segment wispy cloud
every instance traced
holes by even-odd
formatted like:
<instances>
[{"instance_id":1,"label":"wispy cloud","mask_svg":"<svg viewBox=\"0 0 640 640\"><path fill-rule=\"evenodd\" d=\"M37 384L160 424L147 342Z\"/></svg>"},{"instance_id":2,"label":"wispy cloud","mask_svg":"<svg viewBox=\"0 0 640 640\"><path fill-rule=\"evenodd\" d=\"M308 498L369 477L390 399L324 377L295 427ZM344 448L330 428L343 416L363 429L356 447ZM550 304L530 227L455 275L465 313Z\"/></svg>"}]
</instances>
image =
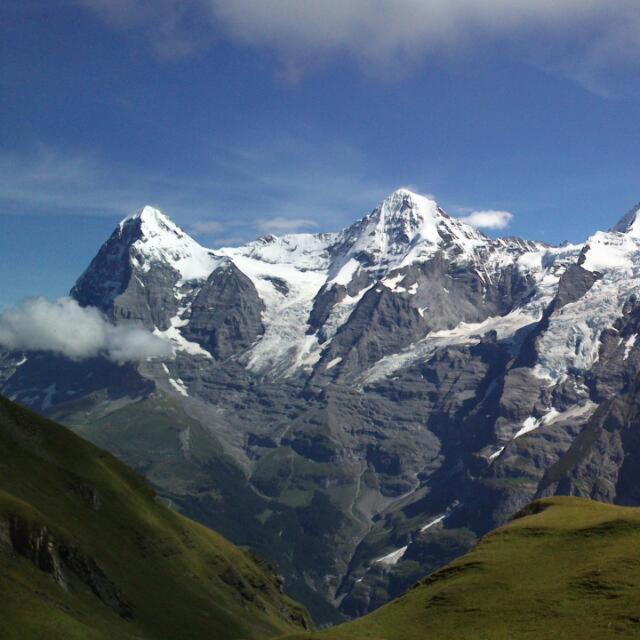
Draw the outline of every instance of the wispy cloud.
<instances>
[{"instance_id":1,"label":"wispy cloud","mask_svg":"<svg viewBox=\"0 0 640 640\"><path fill-rule=\"evenodd\" d=\"M109 323L96 308L82 307L72 298L61 298L53 302L42 298L30 298L22 301L19 305L0 314L0 345L10 350L34 350L58 353L75 360L80 360L101 355L119 363L169 355L172 351L169 343L145 330L124 325L115 326Z\"/></svg>"},{"instance_id":2,"label":"wispy cloud","mask_svg":"<svg viewBox=\"0 0 640 640\"><path fill-rule=\"evenodd\" d=\"M474 211L460 218L464 222L476 228L494 230L501 230L507 228L513 219L513 214L507 211L495 210L484 210L480 211Z\"/></svg>"},{"instance_id":3,"label":"wispy cloud","mask_svg":"<svg viewBox=\"0 0 640 640\"><path fill-rule=\"evenodd\" d=\"M318 223L313 220L301 218L286 218L282 216L278 216L273 218L257 221L256 226L265 233L292 233L303 230L317 227Z\"/></svg>"},{"instance_id":4,"label":"wispy cloud","mask_svg":"<svg viewBox=\"0 0 640 640\"><path fill-rule=\"evenodd\" d=\"M137 36L141 33L153 53L163 59L178 59L192 54L211 44L214 36L211 26L206 18L205 3L197 0L186 2L182 0L74 0L77 5L94 13L115 29Z\"/></svg>"},{"instance_id":5,"label":"wispy cloud","mask_svg":"<svg viewBox=\"0 0 640 640\"><path fill-rule=\"evenodd\" d=\"M328 57L346 56L368 71L384 69L405 70L437 56L498 42L511 48L534 64L565 76L600 94L606 94L607 71L621 65L639 66L640 50L640 4L635 0L437 0L305 0L194 0L187 2L176 0L74 0L117 29L142 34L154 52L165 57L188 55L222 38L244 46L265 48L275 53L280 60L279 78L296 79Z\"/></svg>"},{"instance_id":6,"label":"wispy cloud","mask_svg":"<svg viewBox=\"0 0 640 640\"><path fill-rule=\"evenodd\" d=\"M117 170L109 170L95 155L71 151L65 152L46 146L40 146L20 153L0 153L0 201L6 214L27 211L33 212L42 209L55 212L92 214L103 213L115 215L134 209L138 204L133 193L129 191L126 178L121 183L121 189L117 186L120 177Z\"/></svg>"},{"instance_id":7,"label":"wispy cloud","mask_svg":"<svg viewBox=\"0 0 640 640\"><path fill-rule=\"evenodd\" d=\"M175 165L138 168L106 161L95 154L41 146L19 153L0 152L0 205L4 214L41 213L124 216L146 204L158 206L189 232L206 238L207 245L220 246L249 241L264 233L283 233L305 229L336 230L365 214L392 189L369 179L366 157L342 141L317 140L309 133L299 136L278 131L274 135L226 146L218 145L205 149L206 160L198 163L198 170L176 176Z\"/></svg>"}]
</instances>

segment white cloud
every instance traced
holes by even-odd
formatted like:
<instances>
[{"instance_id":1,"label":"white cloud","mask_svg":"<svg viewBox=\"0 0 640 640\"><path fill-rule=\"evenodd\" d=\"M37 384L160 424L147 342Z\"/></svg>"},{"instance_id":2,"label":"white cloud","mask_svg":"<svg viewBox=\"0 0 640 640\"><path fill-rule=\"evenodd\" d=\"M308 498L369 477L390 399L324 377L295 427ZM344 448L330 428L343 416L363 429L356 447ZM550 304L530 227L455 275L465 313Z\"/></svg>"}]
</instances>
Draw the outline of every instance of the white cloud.
<instances>
[{"instance_id":1,"label":"white cloud","mask_svg":"<svg viewBox=\"0 0 640 640\"><path fill-rule=\"evenodd\" d=\"M305 229L318 226L316 222L310 219L298 218L286 218L282 216L277 216L272 218L258 221L256 225L260 230L266 233L293 233Z\"/></svg>"},{"instance_id":2,"label":"white cloud","mask_svg":"<svg viewBox=\"0 0 640 640\"><path fill-rule=\"evenodd\" d=\"M474 211L459 219L475 228L484 229L499 230L507 228L513 218L513 214L507 211L493 210L485 210L481 211Z\"/></svg>"},{"instance_id":3,"label":"white cloud","mask_svg":"<svg viewBox=\"0 0 640 640\"><path fill-rule=\"evenodd\" d=\"M473 40L484 40L496 36L512 36L524 30L550 30L565 37L572 37L578 30L595 28L603 33L613 28L622 29L632 20L637 24L640 19L640 10L636 0L481 0L351 0L347 2L339 0L238 0L208 0L217 20L223 24L233 39L252 45L265 45L284 52L347 52L357 57L375 61L399 55L403 57L421 56L437 47L451 48L468 45Z\"/></svg>"},{"instance_id":4,"label":"white cloud","mask_svg":"<svg viewBox=\"0 0 640 640\"><path fill-rule=\"evenodd\" d=\"M169 343L143 329L110 324L96 308L90 307L83 308L73 299L66 297L52 302L42 298L25 299L16 307L0 313L0 345L11 350L37 350L53 352L77 360L103 355L115 362L137 361L170 354L171 350Z\"/></svg>"},{"instance_id":5,"label":"white cloud","mask_svg":"<svg viewBox=\"0 0 640 640\"><path fill-rule=\"evenodd\" d=\"M640 56L640 3L636 0L348 0L191 0L74 0L77 4L92 11L114 28L143 35L154 52L161 57L180 57L209 46L220 38L226 38L238 44L269 49L279 55L281 66L278 76L294 80L327 56L346 55L368 69L404 70L426 59L495 42L512 49L535 65L563 75L601 94L608 69L629 63L637 67Z\"/></svg>"}]
</instances>

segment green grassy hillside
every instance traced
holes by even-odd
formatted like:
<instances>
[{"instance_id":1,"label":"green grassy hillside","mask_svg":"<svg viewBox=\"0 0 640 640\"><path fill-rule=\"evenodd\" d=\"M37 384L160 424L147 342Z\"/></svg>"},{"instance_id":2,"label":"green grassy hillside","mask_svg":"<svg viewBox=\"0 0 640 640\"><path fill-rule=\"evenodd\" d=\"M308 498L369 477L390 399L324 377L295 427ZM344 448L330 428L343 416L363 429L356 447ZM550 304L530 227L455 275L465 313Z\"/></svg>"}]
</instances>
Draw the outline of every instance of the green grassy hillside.
<instances>
[{"instance_id":1,"label":"green grassy hillside","mask_svg":"<svg viewBox=\"0 0 640 640\"><path fill-rule=\"evenodd\" d=\"M488 535L469 553L423 580L401 597L366 617L321 633L288 636L289 640L434 640L467 638L494 640L569 638L573 639L640 638L640 509L618 507L576 498L550 498L533 503L510 524Z\"/></svg>"},{"instance_id":2,"label":"green grassy hillside","mask_svg":"<svg viewBox=\"0 0 640 640\"><path fill-rule=\"evenodd\" d=\"M144 480L107 453L86 442L64 428L0 397L0 636L5 640L34 638L93 640L120 638L248 640L282 634L304 628L307 618L304 610L281 594L279 581L268 568L215 533L183 517L161 504Z\"/></svg>"}]
</instances>

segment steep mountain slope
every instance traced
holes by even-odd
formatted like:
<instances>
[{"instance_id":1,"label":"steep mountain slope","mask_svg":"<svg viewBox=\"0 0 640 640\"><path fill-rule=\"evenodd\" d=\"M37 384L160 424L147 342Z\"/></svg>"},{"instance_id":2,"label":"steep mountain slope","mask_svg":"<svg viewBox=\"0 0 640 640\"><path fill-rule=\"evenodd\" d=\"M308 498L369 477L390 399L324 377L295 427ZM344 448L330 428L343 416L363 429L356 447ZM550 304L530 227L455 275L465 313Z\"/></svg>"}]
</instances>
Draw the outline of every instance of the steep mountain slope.
<instances>
[{"instance_id":1,"label":"steep mountain slope","mask_svg":"<svg viewBox=\"0 0 640 640\"><path fill-rule=\"evenodd\" d=\"M109 455L52 422L0 397L0 635L4 638L172 638L263 638L307 625L304 611L281 594L279 581L269 567L240 550L215 533L176 514L160 503L144 480Z\"/></svg>"},{"instance_id":2,"label":"steep mountain slope","mask_svg":"<svg viewBox=\"0 0 640 640\"><path fill-rule=\"evenodd\" d=\"M336 233L265 236L243 247L209 250L200 246L159 211L146 207L121 222L71 292L82 305L98 306L113 322L143 326L171 342L172 356L118 365L103 358L73 361L44 352L0 353L0 388L4 393L67 424L143 473L179 510L272 561L285 578L285 590L308 606L317 621L333 621L369 612L405 590L418 579L468 550L479 537L503 523L536 496L572 492L627 504L637 504L627 479L635 459L633 423L614 436L594 425L611 401L631 392L640 371L639 326L640 225L637 206L609 232L597 232L582 245L549 246L516 238L491 239L447 214L433 201L401 188L348 228Z\"/></svg>"},{"instance_id":3,"label":"steep mountain slope","mask_svg":"<svg viewBox=\"0 0 640 640\"><path fill-rule=\"evenodd\" d=\"M510 524L488 535L469 553L422 580L403 596L366 617L319 634L287 636L288 640L316 639L321 640L406 640L472 638L492 640L530 638L636 638L640 628L640 564L636 551L640 542L640 510L612 506L574 498L552 498L533 503Z\"/></svg>"}]
</instances>

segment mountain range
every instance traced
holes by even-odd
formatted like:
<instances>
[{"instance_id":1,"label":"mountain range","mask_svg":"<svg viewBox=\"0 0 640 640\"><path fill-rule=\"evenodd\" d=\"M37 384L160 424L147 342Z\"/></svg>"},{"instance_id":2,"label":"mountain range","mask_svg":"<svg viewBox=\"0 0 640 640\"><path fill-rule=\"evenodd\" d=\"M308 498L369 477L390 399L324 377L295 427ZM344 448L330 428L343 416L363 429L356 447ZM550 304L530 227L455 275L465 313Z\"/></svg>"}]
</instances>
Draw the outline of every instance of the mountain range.
<instances>
[{"instance_id":1,"label":"mountain range","mask_svg":"<svg viewBox=\"0 0 640 640\"><path fill-rule=\"evenodd\" d=\"M336 233L265 236L240 248L205 249L158 210L148 206L121 221L69 294L83 308L96 308L112 324L146 330L168 345L166 353L136 360L116 359L100 354L82 358L48 349L5 349L0 352L0 392L65 424L141 472L170 506L268 559L284 577L286 592L307 606L318 623L334 622L372 612L428 574L468 551L483 534L505 523L533 499L559 495L581 496L622 505L639 505L640 442L633 428L638 414L639 331L640 206L634 208L609 231L596 232L583 243L557 246L516 238L492 239L443 211L433 200L401 188L349 228Z\"/></svg>"}]
</instances>

